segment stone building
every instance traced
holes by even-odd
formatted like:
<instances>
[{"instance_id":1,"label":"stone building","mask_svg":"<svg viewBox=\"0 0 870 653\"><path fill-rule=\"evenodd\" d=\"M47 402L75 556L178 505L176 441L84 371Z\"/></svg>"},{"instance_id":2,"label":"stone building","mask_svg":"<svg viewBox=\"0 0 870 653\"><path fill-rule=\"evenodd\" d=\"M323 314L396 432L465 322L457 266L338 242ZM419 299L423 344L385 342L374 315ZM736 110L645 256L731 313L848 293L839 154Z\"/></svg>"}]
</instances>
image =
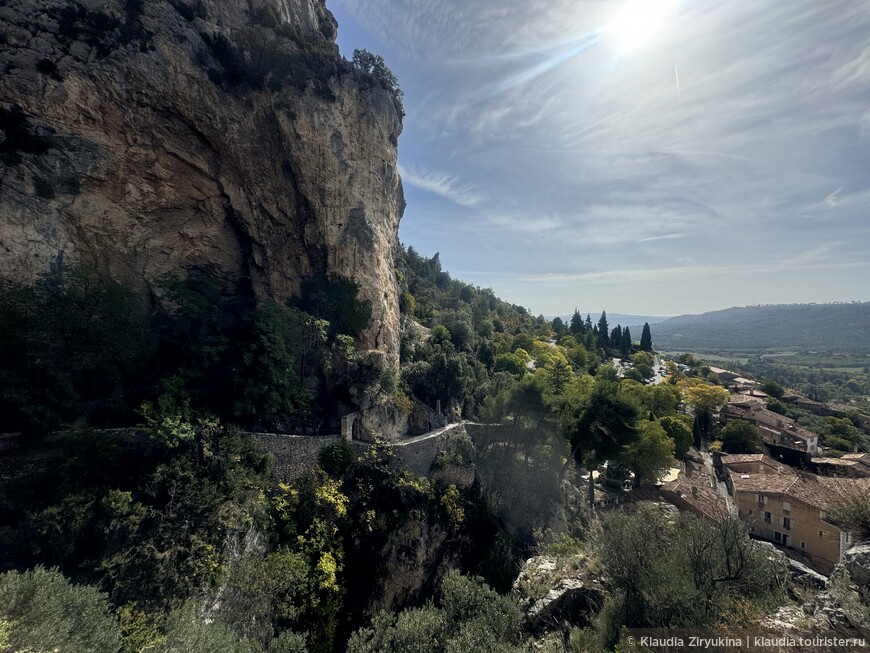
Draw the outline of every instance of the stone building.
<instances>
[{"instance_id":1,"label":"stone building","mask_svg":"<svg viewBox=\"0 0 870 653\"><path fill-rule=\"evenodd\" d=\"M830 573L852 543L852 535L830 515L842 497L854 492L870 492L870 482L866 479L848 479L824 477L797 471L762 454L722 456L722 462L728 487L732 495L737 514L749 527L751 535L802 554L812 566L824 573Z\"/></svg>"}]
</instances>

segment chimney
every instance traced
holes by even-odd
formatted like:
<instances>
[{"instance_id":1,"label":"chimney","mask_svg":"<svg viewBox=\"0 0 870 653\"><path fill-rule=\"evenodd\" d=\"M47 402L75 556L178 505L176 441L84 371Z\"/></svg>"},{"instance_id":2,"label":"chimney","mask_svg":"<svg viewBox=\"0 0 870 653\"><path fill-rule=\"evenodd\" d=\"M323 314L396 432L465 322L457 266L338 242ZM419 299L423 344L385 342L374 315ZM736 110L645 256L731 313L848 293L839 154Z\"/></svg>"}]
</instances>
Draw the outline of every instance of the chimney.
<instances>
[{"instance_id":1,"label":"chimney","mask_svg":"<svg viewBox=\"0 0 870 653\"><path fill-rule=\"evenodd\" d=\"M697 496L697 486L692 485L692 496L696 498Z\"/></svg>"}]
</instances>

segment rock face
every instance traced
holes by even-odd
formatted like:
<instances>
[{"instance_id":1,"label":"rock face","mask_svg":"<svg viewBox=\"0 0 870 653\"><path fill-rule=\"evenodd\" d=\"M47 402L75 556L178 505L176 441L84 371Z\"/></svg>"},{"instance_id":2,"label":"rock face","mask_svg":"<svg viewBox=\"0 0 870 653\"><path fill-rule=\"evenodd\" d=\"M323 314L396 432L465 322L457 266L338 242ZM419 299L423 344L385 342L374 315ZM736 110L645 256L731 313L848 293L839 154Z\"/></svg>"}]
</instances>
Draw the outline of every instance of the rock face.
<instances>
[{"instance_id":1,"label":"rock face","mask_svg":"<svg viewBox=\"0 0 870 653\"><path fill-rule=\"evenodd\" d=\"M8 0L0 6L0 257L0 275L31 279L59 260L80 261L153 294L160 275L205 267L229 284L249 285L258 295L283 300L298 292L303 279L324 273L356 280L362 297L372 303L372 322L357 344L361 350L380 350L394 366L398 362L399 328L397 290L393 264L404 201L396 164L401 115L392 95L368 75L361 74L341 58L334 43L337 25L321 0Z\"/></svg>"},{"instance_id":2,"label":"rock face","mask_svg":"<svg viewBox=\"0 0 870 653\"><path fill-rule=\"evenodd\" d=\"M581 554L566 560L556 560L543 555L528 559L521 570L513 587L513 594L526 616L526 627L530 632L537 633L559 630L565 623L577 626L586 626L603 606L605 594L600 580L588 574L586 569L588 562Z\"/></svg>"},{"instance_id":3,"label":"rock face","mask_svg":"<svg viewBox=\"0 0 870 653\"><path fill-rule=\"evenodd\" d=\"M827 583L820 586L812 571L809 575L801 571L793 560L791 569L794 580L810 591L809 596L803 595L803 606L792 605L782 607L765 619L762 625L776 632L792 632L835 631L852 636L859 635L863 637L870 635L870 605L862 575L866 570L867 543L863 543L850 548L844 555L844 562L835 566ZM777 556L783 554L771 547Z\"/></svg>"},{"instance_id":4,"label":"rock face","mask_svg":"<svg viewBox=\"0 0 870 653\"><path fill-rule=\"evenodd\" d=\"M870 588L870 542L864 542L855 545L846 551L843 558L843 564L849 572L853 581L857 584L866 588Z\"/></svg>"}]
</instances>

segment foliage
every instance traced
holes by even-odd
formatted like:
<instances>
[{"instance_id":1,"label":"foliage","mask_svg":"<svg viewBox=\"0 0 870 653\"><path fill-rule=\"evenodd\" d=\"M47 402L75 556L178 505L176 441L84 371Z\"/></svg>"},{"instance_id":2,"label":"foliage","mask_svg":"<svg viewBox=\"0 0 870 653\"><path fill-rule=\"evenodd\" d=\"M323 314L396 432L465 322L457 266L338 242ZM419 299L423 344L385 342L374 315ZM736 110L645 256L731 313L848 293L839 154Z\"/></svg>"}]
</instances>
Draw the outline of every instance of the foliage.
<instances>
[{"instance_id":1,"label":"foliage","mask_svg":"<svg viewBox=\"0 0 870 653\"><path fill-rule=\"evenodd\" d=\"M636 423L638 415L636 406L619 390L619 384L614 381L597 381L589 396L569 395L562 412L562 432L569 441L572 451L572 457L581 465L589 455L596 461L603 461L620 455L624 447L630 444L638 438L639 432Z\"/></svg>"},{"instance_id":2,"label":"foliage","mask_svg":"<svg viewBox=\"0 0 870 653\"><path fill-rule=\"evenodd\" d=\"M717 525L683 512L674 524L653 507L641 506L635 513L613 512L605 517L602 543L604 572L613 584L616 594L602 613L598 627L611 646L619 625L635 628L701 628L715 625L721 614L732 610L737 602L746 601L765 609L783 603L789 575L784 563L772 559L748 538L745 524L735 517L727 516Z\"/></svg>"},{"instance_id":3,"label":"foliage","mask_svg":"<svg viewBox=\"0 0 870 653\"><path fill-rule=\"evenodd\" d=\"M191 601L169 615L166 638L152 649L157 653L255 653L257 649L252 643L236 635L230 627L222 623L208 620L203 612L202 607Z\"/></svg>"},{"instance_id":4,"label":"foliage","mask_svg":"<svg viewBox=\"0 0 870 653\"><path fill-rule=\"evenodd\" d=\"M0 620L7 623L7 645L11 651L43 651L60 650L72 653L112 652L121 649L121 631L117 620L111 613L107 596L91 586L70 584L58 570L37 567L31 571L20 573L12 571L0 575Z\"/></svg>"},{"instance_id":5,"label":"foliage","mask_svg":"<svg viewBox=\"0 0 870 653\"><path fill-rule=\"evenodd\" d=\"M648 323L644 323L640 343L640 350L648 352L652 351L652 341L650 328Z\"/></svg>"},{"instance_id":6,"label":"foliage","mask_svg":"<svg viewBox=\"0 0 870 653\"><path fill-rule=\"evenodd\" d=\"M635 475L635 481L638 485L657 482L663 473L674 465L674 454L675 446L673 441L662 426L658 422L643 421L640 428L641 432L640 437L635 441L627 445L621 459L631 470Z\"/></svg>"},{"instance_id":7,"label":"foliage","mask_svg":"<svg viewBox=\"0 0 870 653\"><path fill-rule=\"evenodd\" d=\"M323 447L318 454L318 463L319 467L332 477L338 478L342 476L354 462L355 456L353 449L346 441L342 440Z\"/></svg>"},{"instance_id":8,"label":"foliage","mask_svg":"<svg viewBox=\"0 0 870 653\"><path fill-rule=\"evenodd\" d=\"M674 454L678 459L684 457L693 442L691 419L686 416L666 416L659 419L659 423L664 429L667 434L674 442L675 451Z\"/></svg>"},{"instance_id":9,"label":"foliage","mask_svg":"<svg viewBox=\"0 0 870 653\"><path fill-rule=\"evenodd\" d=\"M305 312L328 323L333 334L345 334L357 338L369 325L372 313L371 303L367 300L358 299L359 285L351 280L335 277L318 276L303 282L298 307Z\"/></svg>"},{"instance_id":10,"label":"foliage","mask_svg":"<svg viewBox=\"0 0 870 653\"><path fill-rule=\"evenodd\" d=\"M431 603L424 607L407 609L395 617L387 613L379 614L373 621L371 627L362 629L353 634L348 645L348 653L407 653L421 651L432 653L459 653L463 651L499 652L504 651L519 651L521 613L510 598L500 596L478 578L468 578L452 570L444 579L440 599L436 605Z\"/></svg>"},{"instance_id":11,"label":"foliage","mask_svg":"<svg viewBox=\"0 0 870 653\"><path fill-rule=\"evenodd\" d=\"M757 428L754 424L745 420L736 419L728 422L722 429L719 434L722 441L722 448L726 453L737 454L757 453L763 451L763 444Z\"/></svg>"},{"instance_id":12,"label":"foliage","mask_svg":"<svg viewBox=\"0 0 870 653\"><path fill-rule=\"evenodd\" d=\"M831 514L833 518L841 522L856 535L858 540L865 540L870 539L870 496L867 485L863 486L859 483L852 486L844 485L838 489Z\"/></svg>"},{"instance_id":13,"label":"foliage","mask_svg":"<svg viewBox=\"0 0 870 653\"><path fill-rule=\"evenodd\" d=\"M390 94L399 115L404 117L403 101L404 95L399 86L398 79L387 66L382 56L374 54L364 49L355 49L352 56L352 64L356 69L369 76Z\"/></svg>"},{"instance_id":14,"label":"foliage","mask_svg":"<svg viewBox=\"0 0 870 653\"><path fill-rule=\"evenodd\" d=\"M58 266L31 285L0 281L0 375L4 379L0 391L0 410L5 415L7 429L37 433L58 428L62 424L90 416L98 421L111 415L118 405L136 397L135 375L144 366L152 348L145 315L132 293L120 284L100 280L87 269Z\"/></svg>"}]
</instances>

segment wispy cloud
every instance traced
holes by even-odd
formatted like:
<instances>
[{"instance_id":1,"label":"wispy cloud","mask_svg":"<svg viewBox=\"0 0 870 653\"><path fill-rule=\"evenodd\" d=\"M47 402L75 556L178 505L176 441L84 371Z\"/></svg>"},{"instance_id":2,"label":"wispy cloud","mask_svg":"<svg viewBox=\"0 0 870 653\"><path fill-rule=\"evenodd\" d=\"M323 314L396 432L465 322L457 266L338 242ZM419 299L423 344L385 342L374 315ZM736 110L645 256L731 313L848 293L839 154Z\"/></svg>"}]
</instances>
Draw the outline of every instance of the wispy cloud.
<instances>
[{"instance_id":1,"label":"wispy cloud","mask_svg":"<svg viewBox=\"0 0 870 653\"><path fill-rule=\"evenodd\" d=\"M858 0L793 0L776 3L735 0L682 1L680 18L656 47L636 56L617 57L606 44L591 38L620 0L503 0L497 3L460 0L332 0L331 6L352 16L375 40L390 64L398 68L408 111L400 152L404 181L428 192L412 200L403 219L403 236L423 251L438 252L458 270L475 261L475 284L494 278L509 300L536 306L539 301L576 303L575 294L603 305L618 294L626 310L636 310L662 293L671 293L674 303L667 312L680 312L707 300L710 285L726 285L734 297L761 289L796 297L813 288L862 295L863 283L832 263L855 265L868 258L870 186L866 143L870 142L870 13ZM578 260L591 272L623 271L628 262L643 271L613 278L576 276ZM556 287L543 276L549 272L570 275ZM475 208L476 220L468 220L467 206ZM770 275L759 285L750 275ZM552 304L543 312L565 312Z\"/></svg>"},{"instance_id":2,"label":"wispy cloud","mask_svg":"<svg viewBox=\"0 0 870 653\"><path fill-rule=\"evenodd\" d=\"M686 236L681 233L671 233L665 235L653 236L643 238L635 240L634 242L639 243L654 241L659 240L666 240L683 238Z\"/></svg>"},{"instance_id":3,"label":"wispy cloud","mask_svg":"<svg viewBox=\"0 0 870 653\"><path fill-rule=\"evenodd\" d=\"M484 195L476 191L473 186L461 183L454 177L445 173L420 171L399 164L399 172L404 182L426 191L433 193L461 206L472 207L484 200Z\"/></svg>"}]
</instances>

